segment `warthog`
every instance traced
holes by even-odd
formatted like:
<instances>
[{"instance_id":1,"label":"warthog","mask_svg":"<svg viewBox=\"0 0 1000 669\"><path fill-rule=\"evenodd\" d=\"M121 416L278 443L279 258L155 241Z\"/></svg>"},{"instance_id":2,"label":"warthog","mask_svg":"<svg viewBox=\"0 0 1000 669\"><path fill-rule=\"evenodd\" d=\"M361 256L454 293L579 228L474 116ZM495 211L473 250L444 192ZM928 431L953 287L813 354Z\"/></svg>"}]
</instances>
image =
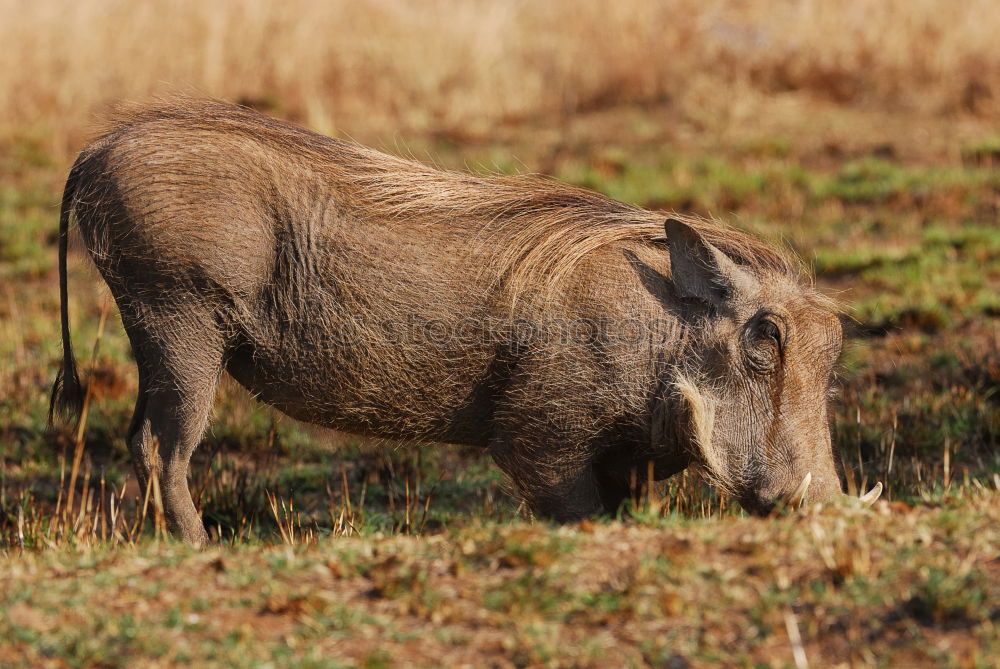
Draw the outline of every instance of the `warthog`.
<instances>
[{"instance_id":1,"label":"warthog","mask_svg":"<svg viewBox=\"0 0 1000 669\"><path fill-rule=\"evenodd\" d=\"M74 213L86 247L117 302L139 371L138 396L127 439L141 485L157 475L167 520L177 535L197 545L208 539L187 487L188 461L207 427L220 374L227 372L255 396L296 419L362 435L486 447L537 515L563 522L618 508L628 494L630 471L652 469L660 480L693 465L750 511L765 512L775 505L841 496L828 425L828 390L841 347L841 327L828 301L797 280L796 266L754 237L700 219L663 216L542 178L449 173L316 134L236 106L214 101L176 100L123 112L78 158L69 175L61 206L59 260L64 363L52 395L53 410L78 409L81 395L68 326L66 264L68 225Z\"/></svg>"}]
</instances>

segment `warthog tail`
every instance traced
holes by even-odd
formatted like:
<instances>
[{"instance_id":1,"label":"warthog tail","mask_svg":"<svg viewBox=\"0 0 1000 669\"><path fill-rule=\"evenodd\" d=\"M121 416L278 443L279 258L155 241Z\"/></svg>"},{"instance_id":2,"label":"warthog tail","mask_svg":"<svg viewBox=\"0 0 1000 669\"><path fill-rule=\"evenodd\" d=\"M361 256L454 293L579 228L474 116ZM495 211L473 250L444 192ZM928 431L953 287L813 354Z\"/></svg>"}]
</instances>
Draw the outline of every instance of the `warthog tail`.
<instances>
[{"instance_id":1,"label":"warthog tail","mask_svg":"<svg viewBox=\"0 0 1000 669\"><path fill-rule=\"evenodd\" d=\"M58 249L58 261L63 353L62 365L54 383L51 395L48 420L51 424L56 413L72 418L79 415L82 409L84 393L77 370L71 342L68 307L67 261L69 221L72 214L78 177L78 171L75 165L67 180L61 203Z\"/></svg>"}]
</instances>

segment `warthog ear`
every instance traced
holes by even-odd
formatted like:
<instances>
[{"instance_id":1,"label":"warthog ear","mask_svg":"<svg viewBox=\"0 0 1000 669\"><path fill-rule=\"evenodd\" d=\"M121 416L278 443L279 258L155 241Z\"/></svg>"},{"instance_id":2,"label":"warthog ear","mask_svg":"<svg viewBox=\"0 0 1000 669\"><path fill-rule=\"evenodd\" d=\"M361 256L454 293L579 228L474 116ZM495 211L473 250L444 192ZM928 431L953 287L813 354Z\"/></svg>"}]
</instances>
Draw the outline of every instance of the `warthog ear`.
<instances>
[{"instance_id":1,"label":"warthog ear","mask_svg":"<svg viewBox=\"0 0 1000 669\"><path fill-rule=\"evenodd\" d=\"M671 263L672 281L678 293L684 297L695 298L717 306L727 302L740 293L748 291L755 280L716 247L709 243L691 226L681 221L670 218L664 223Z\"/></svg>"}]
</instances>

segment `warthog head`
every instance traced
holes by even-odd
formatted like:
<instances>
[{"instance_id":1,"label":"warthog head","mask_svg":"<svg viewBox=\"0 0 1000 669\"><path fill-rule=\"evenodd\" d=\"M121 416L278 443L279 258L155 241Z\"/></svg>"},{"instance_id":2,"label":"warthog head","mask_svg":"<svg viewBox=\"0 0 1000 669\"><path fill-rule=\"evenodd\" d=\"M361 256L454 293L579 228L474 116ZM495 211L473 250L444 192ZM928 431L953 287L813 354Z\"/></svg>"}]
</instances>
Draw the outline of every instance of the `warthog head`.
<instances>
[{"instance_id":1,"label":"warthog head","mask_svg":"<svg viewBox=\"0 0 1000 669\"><path fill-rule=\"evenodd\" d=\"M834 309L817 293L786 274L737 264L687 224L668 219L666 229L675 291L691 308L688 343L697 356L687 356L674 377L675 396L687 420L688 439L695 459L711 481L739 500L746 510L765 514L777 505L799 505L807 501L829 501L843 496L833 457L827 409L830 391L842 344L842 331ZM880 483L862 501L872 503L881 491Z\"/></svg>"}]
</instances>

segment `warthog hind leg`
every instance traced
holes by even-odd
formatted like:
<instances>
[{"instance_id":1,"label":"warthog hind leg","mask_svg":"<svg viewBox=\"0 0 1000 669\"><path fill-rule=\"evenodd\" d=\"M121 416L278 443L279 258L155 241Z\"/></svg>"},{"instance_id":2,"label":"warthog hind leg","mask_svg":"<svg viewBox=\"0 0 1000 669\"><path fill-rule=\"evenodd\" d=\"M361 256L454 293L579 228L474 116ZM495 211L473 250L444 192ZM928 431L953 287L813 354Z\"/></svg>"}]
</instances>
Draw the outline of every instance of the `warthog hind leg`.
<instances>
[{"instance_id":1,"label":"warthog hind leg","mask_svg":"<svg viewBox=\"0 0 1000 669\"><path fill-rule=\"evenodd\" d=\"M189 461L208 424L222 367L222 343L218 333L207 329L193 332L185 327L183 335L175 334L177 328L161 327L150 328L148 317L141 326L127 327L139 370L139 393L128 437L128 444L142 492L146 494L152 475L156 473L167 523L175 536L192 545L205 545L208 536L191 497L187 481ZM177 326L177 321L172 319L171 325Z\"/></svg>"}]
</instances>

